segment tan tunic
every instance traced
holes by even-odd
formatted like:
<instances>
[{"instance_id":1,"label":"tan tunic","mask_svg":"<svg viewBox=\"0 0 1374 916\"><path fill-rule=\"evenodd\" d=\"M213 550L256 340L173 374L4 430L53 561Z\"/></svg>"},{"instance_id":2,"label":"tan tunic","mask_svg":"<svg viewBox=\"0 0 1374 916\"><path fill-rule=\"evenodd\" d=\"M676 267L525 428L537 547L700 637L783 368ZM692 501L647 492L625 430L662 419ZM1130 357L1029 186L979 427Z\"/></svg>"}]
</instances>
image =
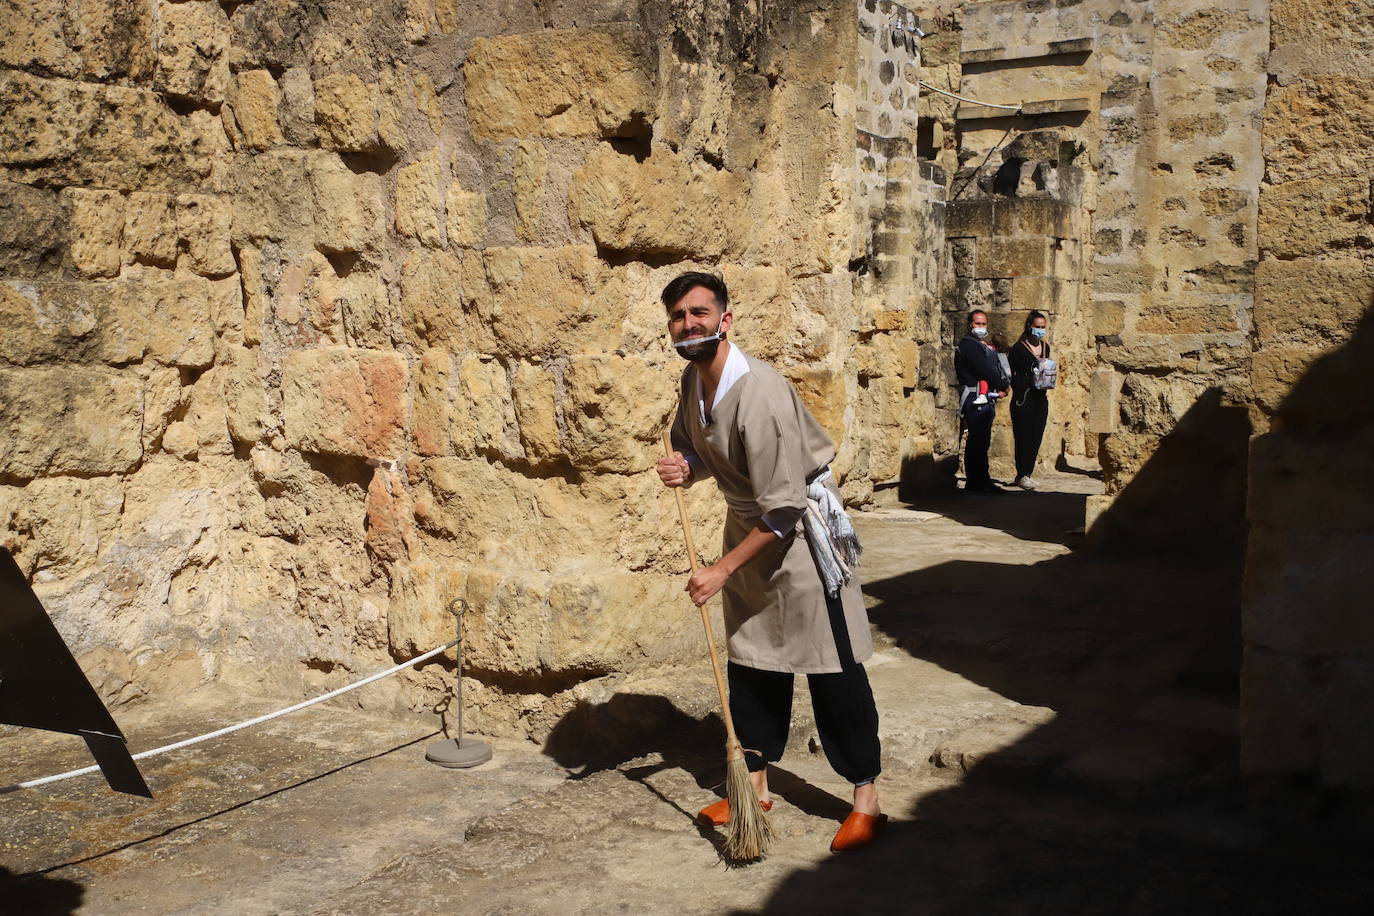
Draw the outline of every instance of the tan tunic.
<instances>
[{"instance_id":1,"label":"tan tunic","mask_svg":"<svg viewBox=\"0 0 1374 916\"><path fill-rule=\"evenodd\" d=\"M711 411L711 424L703 426L696 398L696 368L690 365L683 374L678 408L672 431L674 447L695 454L714 478L729 507L723 538L726 553L741 541L766 512L783 508L804 509L806 480L831 462L835 447L782 375L770 366L747 356L750 371L738 379ZM764 670L799 673L834 673L842 670L829 619L824 591L800 522L795 530L766 548L732 575L722 590L729 658L740 665ZM864 662L873 652L867 616L856 576L840 592L854 660Z\"/></svg>"}]
</instances>

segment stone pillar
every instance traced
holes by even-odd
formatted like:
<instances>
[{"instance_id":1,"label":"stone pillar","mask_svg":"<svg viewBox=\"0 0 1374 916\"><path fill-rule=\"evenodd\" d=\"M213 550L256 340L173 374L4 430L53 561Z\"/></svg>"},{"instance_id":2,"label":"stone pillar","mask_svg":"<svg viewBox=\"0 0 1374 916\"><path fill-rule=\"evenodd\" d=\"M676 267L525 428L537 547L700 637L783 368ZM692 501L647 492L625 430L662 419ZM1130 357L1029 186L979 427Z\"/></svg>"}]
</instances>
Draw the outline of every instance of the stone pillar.
<instances>
[{"instance_id":1,"label":"stone pillar","mask_svg":"<svg viewBox=\"0 0 1374 916\"><path fill-rule=\"evenodd\" d=\"M1374 273L1367 253L1373 244L1369 177L1374 165L1369 139L1374 98L1374 3L1274 2L1270 82L1264 110L1266 180L1260 191L1259 247L1254 316L1255 352L1251 371L1257 432L1249 447L1249 532L1243 605L1242 768L1253 777L1301 778L1331 789L1374 790L1374 740L1368 722L1374 703L1374 615L1368 595L1369 558L1374 555L1374 402L1362 395L1374 357Z\"/></svg>"}]
</instances>

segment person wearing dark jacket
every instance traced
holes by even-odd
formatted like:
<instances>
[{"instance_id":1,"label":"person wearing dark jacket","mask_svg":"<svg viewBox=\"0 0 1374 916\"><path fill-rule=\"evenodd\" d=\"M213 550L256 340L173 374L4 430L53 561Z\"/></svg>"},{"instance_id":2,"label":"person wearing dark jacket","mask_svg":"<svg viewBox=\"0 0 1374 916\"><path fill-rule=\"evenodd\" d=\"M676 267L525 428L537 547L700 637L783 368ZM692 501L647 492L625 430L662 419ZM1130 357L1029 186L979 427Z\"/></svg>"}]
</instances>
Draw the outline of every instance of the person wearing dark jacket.
<instances>
[{"instance_id":1,"label":"person wearing dark jacket","mask_svg":"<svg viewBox=\"0 0 1374 916\"><path fill-rule=\"evenodd\" d=\"M1012 388L1011 417L1015 446L1016 485L1027 490L1035 490L1036 482L1032 476L1034 471L1048 416L1048 390L1036 387L1035 378L1040 359L1050 359L1050 348L1045 339L1047 332L1047 320L1045 314L1034 310L1028 317L1021 337L1011 348L1008 357L1012 373L1011 380Z\"/></svg>"},{"instance_id":2,"label":"person wearing dark jacket","mask_svg":"<svg viewBox=\"0 0 1374 916\"><path fill-rule=\"evenodd\" d=\"M960 388L960 415L967 430L964 461L967 491L991 493L1002 493L990 477L988 458L997 397L1008 393L1010 381L1005 374L994 350L985 343L988 333L987 314L980 310L973 310L968 316L969 330L956 346L955 359L956 378Z\"/></svg>"}]
</instances>

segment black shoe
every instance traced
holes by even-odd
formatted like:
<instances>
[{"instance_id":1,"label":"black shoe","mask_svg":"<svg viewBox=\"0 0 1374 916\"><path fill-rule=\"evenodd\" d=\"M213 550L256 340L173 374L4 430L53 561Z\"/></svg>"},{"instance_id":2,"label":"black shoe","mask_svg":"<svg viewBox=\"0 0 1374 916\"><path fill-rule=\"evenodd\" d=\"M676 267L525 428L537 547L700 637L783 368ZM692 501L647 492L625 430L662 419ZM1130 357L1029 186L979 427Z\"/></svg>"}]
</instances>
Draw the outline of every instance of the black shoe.
<instances>
[{"instance_id":1,"label":"black shoe","mask_svg":"<svg viewBox=\"0 0 1374 916\"><path fill-rule=\"evenodd\" d=\"M1003 495L1007 492L990 480L982 483L975 484L972 488L975 492L990 494Z\"/></svg>"}]
</instances>

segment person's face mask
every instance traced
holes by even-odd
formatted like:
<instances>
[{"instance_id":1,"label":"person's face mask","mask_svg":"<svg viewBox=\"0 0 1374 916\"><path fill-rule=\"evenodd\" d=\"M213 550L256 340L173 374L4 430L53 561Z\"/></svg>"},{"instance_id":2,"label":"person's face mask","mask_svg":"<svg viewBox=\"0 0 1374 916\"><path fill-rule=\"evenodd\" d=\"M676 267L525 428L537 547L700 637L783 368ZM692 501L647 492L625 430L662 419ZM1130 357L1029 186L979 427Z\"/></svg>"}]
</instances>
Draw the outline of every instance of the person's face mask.
<instances>
[{"instance_id":1,"label":"person's face mask","mask_svg":"<svg viewBox=\"0 0 1374 916\"><path fill-rule=\"evenodd\" d=\"M1033 327L1030 333L1035 339L1040 340L1044 339L1047 335L1047 328Z\"/></svg>"},{"instance_id":2,"label":"person's face mask","mask_svg":"<svg viewBox=\"0 0 1374 916\"><path fill-rule=\"evenodd\" d=\"M980 340L985 339L988 334L988 328L976 326L971 328L971 332L973 336Z\"/></svg>"},{"instance_id":3,"label":"person's face mask","mask_svg":"<svg viewBox=\"0 0 1374 916\"><path fill-rule=\"evenodd\" d=\"M710 362L716 355L721 340L725 338L723 327L724 314L723 313L716 332L712 335L699 337L689 337L679 341L674 341L672 345L679 356L691 362Z\"/></svg>"}]
</instances>

